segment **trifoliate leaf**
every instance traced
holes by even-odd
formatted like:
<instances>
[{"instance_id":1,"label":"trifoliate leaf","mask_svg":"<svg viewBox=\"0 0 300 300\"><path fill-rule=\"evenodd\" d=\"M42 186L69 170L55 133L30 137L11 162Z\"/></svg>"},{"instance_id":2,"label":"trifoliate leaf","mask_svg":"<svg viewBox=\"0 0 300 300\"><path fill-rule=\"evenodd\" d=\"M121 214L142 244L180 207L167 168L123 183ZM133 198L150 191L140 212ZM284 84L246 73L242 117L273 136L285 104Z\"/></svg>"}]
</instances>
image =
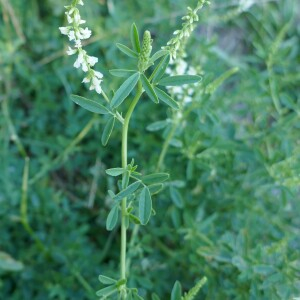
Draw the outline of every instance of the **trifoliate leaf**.
<instances>
[{"instance_id":1,"label":"trifoliate leaf","mask_svg":"<svg viewBox=\"0 0 300 300\"><path fill-rule=\"evenodd\" d=\"M109 231L113 230L117 223L118 219L118 214L119 206L117 205L113 207L108 215L106 222L106 229Z\"/></svg>"},{"instance_id":2,"label":"trifoliate leaf","mask_svg":"<svg viewBox=\"0 0 300 300\"><path fill-rule=\"evenodd\" d=\"M148 80L144 74L141 74L141 80L143 87L145 90L147 94L154 103L159 103L158 97L157 96L153 88L153 87Z\"/></svg>"},{"instance_id":3,"label":"trifoliate leaf","mask_svg":"<svg viewBox=\"0 0 300 300\"><path fill-rule=\"evenodd\" d=\"M128 96L133 89L136 85L139 79L140 75L139 73L136 73L132 75L126 80L125 81L116 92L113 97L111 103L111 107L114 108L118 107Z\"/></svg>"},{"instance_id":4,"label":"trifoliate leaf","mask_svg":"<svg viewBox=\"0 0 300 300\"><path fill-rule=\"evenodd\" d=\"M167 173L152 173L154 174L147 175L143 177L142 178L143 183L146 185L150 185L158 183L161 183L169 179L169 174Z\"/></svg>"},{"instance_id":5,"label":"trifoliate leaf","mask_svg":"<svg viewBox=\"0 0 300 300\"><path fill-rule=\"evenodd\" d=\"M77 95L71 95L71 100L80 106L89 111L98 114L108 114L109 112L109 110L105 107L97 102Z\"/></svg>"},{"instance_id":6,"label":"trifoliate leaf","mask_svg":"<svg viewBox=\"0 0 300 300\"><path fill-rule=\"evenodd\" d=\"M168 65L170 61L170 56L169 54L165 56L164 56L159 63L153 72L153 74L151 76L153 83L155 83L159 82L159 81L164 74Z\"/></svg>"},{"instance_id":7,"label":"trifoliate leaf","mask_svg":"<svg viewBox=\"0 0 300 300\"><path fill-rule=\"evenodd\" d=\"M178 103L174 100L166 93L160 89L156 87L154 89L156 93L160 100L174 109L179 109L179 107Z\"/></svg>"},{"instance_id":8,"label":"trifoliate leaf","mask_svg":"<svg viewBox=\"0 0 300 300\"><path fill-rule=\"evenodd\" d=\"M138 58L138 53L132 50L126 46L122 44L118 43L115 45L125 54L130 57L134 58Z\"/></svg>"},{"instance_id":9,"label":"trifoliate leaf","mask_svg":"<svg viewBox=\"0 0 300 300\"><path fill-rule=\"evenodd\" d=\"M112 168L108 169L105 171L108 175L113 176L118 176L124 173L125 171L125 169L121 168Z\"/></svg>"},{"instance_id":10,"label":"trifoliate leaf","mask_svg":"<svg viewBox=\"0 0 300 300\"><path fill-rule=\"evenodd\" d=\"M146 225L148 222L150 218L152 209L152 201L150 192L148 188L149 187L144 187L141 192L139 196L139 218L141 222L142 225Z\"/></svg>"},{"instance_id":11,"label":"trifoliate leaf","mask_svg":"<svg viewBox=\"0 0 300 300\"><path fill-rule=\"evenodd\" d=\"M179 86L187 84L191 84L196 83L202 80L202 78L201 76L193 75L177 75L175 76L165 77L161 79L158 83L159 85L166 86Z\"/></svg>"},{"instance_id":12,"label":"trifoliate leaf","mask_svg":"<svg viewBox=\"0 0 300 300\"><path fill-rule=\"evenodd\" d=\"M113 70L109 70L110 74L114 75L112 76L121 77L127 77L137 72L136 71L136 70L119 69L111 69Z\"/></svg>"},{"instance_id":13,"label":"trifoliate leaf","mask_svg":"<svg viewBox=\"0 0 300 300\"><path fill-rule=\"evenodd\" d=\"M132 194L137 190L140 185L140 182L137 181L131 184L125 189L121 191L121 192L116 195L115 194L114 200L118 201L123 199L123 198L127 197Z\"/></svg>"},{"instance_id":14,"label":"trifoliate leaf","mask_svg":"<svg viewBox=\"0 0 300 300\"><path fill-rule=\"evenodd\" d=\"M140 48L140 43L138 31L135 23L133 23L131 27L131 29L130 36L133 49L138 53L140 53L141 49Z\"/></svg>"},{"instance_id":15,"label":"trifoliate leaf","mask_svg":"<svg viewBox=\"0 0 300 300\"><path fill-rule=\"evenodd\" d=\"M115 118L113 115L107 122L104 128L102 135L101 141L104 147L105 146L106 146L113 130L115 122Z\"/></svg>"}]
</instances>

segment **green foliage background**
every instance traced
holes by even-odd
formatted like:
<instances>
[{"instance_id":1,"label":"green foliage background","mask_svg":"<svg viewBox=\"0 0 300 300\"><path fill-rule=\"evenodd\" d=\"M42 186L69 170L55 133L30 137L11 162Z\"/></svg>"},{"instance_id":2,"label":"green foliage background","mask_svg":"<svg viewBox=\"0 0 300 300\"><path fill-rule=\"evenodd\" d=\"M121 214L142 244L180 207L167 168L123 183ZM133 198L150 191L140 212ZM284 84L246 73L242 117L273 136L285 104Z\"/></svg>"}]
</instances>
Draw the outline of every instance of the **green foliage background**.
<instances>
[{"instance_id":1,"label":"green foliage background","mask_svg":"<svg viewBox=\"0 0 300 300\"><path fill-rule=\"evenodd\" d=\"M288 300L300 295L300 207L299 196L300 170L299 109L300 79L299 71L300 55L300 5L297 0L273 1L218 1L200 12L200 23L187 47L189 63L202 70L205 78L193 100L195 104L175 133L177 147L169 147L164 169L172 174L169 186L175 187L181 196L171 199L168 185L154 200L156 215L147 227L140 228L129 249L131 263L130 286L137 285L147 300L154 291L163 299L169 299L173 284L178 279L186 291L205 275L209 280L196 299L281 299ZM66 40L57 29L64 24L64 3L57 0L37 1L1 0L0 39L0 254L0 299L95 299L95 291L101 287L97 275L118 276L119 237L118 230L109 233L105 229L105 222L111 203L106 194L107 189L115 189L115 181L104 174L104 169L120 166L120 128L115 130L107 148L101 146L101 132L106 120L96 117L74 105L68 97L72 93L97 99L97 95L86 90L81 83L82 73L73 68L73 58L65 55ZM115 89L119 85L106 70L118 67L130 68L130 64L115 46L116 41L129 45L128 34L131 23L135 21L141 31L149 29L154 37L154 49L162 47L180 24L180 18L194 1L165 0L149 1L86 0L82 12L94 34L87 47L88 53L100 57L99 69L105 72L105 90ZM146 131L148 124L171 117L171 112L161 106L156 106L145 97L139 105L131 123L129 153L145 173L153 172L169 129L153 132ZM30 156L28 194L28 221L34 234L21 221L22 176L24 165L24 151ZM203 93L216 78L235 66L240 70L220 85L215 81L214 93Z\"/></svg>"}]
</instances>

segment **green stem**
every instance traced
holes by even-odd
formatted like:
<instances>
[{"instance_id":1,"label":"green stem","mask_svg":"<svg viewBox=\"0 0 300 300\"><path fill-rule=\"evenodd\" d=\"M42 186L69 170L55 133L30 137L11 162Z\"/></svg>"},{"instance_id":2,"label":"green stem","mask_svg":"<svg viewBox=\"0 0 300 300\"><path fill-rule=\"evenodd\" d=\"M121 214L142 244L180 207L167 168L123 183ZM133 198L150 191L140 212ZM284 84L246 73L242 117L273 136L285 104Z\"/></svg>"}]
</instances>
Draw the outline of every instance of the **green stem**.
<instances>
[{"instance_id":1,"label":"green stem","mask_svg":"<svg viewBox=\"0 0 300 300\"><path fill-rule=\"evenodd\" d=\"M125 168L127 167L127 154L128 134L128 130L130 119L135 107L139 100L143 92L141 83L139 80L137 89L137 93L135 97L131 103L125 117L124 122L122 129L122 154L121 152L122 160L122 167ZM126 246L127 238L126 234L127 228L127 199L123 198L121 204L121 241L120 264L120 271L121 279L126 279Z\"/></svg>"}]
</instances>

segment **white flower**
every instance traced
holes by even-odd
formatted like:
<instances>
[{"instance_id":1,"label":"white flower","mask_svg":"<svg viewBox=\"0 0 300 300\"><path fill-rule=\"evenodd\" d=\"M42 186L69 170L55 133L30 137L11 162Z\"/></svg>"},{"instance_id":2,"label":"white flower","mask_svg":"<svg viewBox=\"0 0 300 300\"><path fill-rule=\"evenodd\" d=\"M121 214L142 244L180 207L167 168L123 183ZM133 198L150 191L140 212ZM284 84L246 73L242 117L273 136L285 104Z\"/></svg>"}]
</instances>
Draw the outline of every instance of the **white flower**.
<instances>
[{"instance_id":1,"label":"white flower","mask_svg":"<svg viewBox=\"0 0 300 300\"><path fill-rule=\"evenodd\" d=\"M82 80L82 83L89 83L91 79L92 78L86 77Z\"/></svg>"},{"instance_id":2,"label":"white flower","mask_svg":"<svg viewBox=\"0 0 300 300\"><path fill-rule=\"evenodd\" d=\"M73 17L71 16L70 12L66 12L68 23L73 23Z\"/></svg>"},{"instance_id":3,"label":"white flower","mask_svg":"<svg viewBox=\"0 0 300 300\"><path fill-rule=\"evenodd\" d=\"M70 30L68 36L70 41L75 40L75 31L74 30Z\"/></svg>"},{"instance_id":4,"label":"white flower","mask_svg":"<svg viewBox=\"0 0 300 300\"><path fill-rule=\"evenodd\" d=\"M101 84L102 80L100 80L95 77L93 77L92 80L91 87L90 85L90 90L94 90L95 88L95 91L99 94L101 94L102 90L101 88Z\"/></svg>"},{"instance_id":5,"label":"white flower","mask_svg":"<svg viewBox=\"0 0 300 300\"><path fill-rule=\"evenodd\" d=\"M76 68L79 68L82 64L84 61L84 57L82 51L80 51L77 59L74 64L75 69Z\"/></svg>"},{"instance_id":6,"label":"white flower","mask_svg":"<svg viewBox=\"0 0 300 300\"><path fill-rule=\"evenodd\" d=\"M94 71L94 75L99 79L103 78L103 74L102 73L98 71Z\"/></svg>"},{"instance_id":7,"label":"white flower","mask_svg":"<svg viewBox=\"0 0 300 300\"><path fill-rule=\"evenodd\" d=\"M90 66L94 66L98 61L98 58L97 57L89 56L87 57L87 61Z\"/></svg>"},{"instance_id":8,"label":"white flower","mask_svg":"<svg viewBox=\"0 0 300 300\"><path fill-rule=\"evenodd\" d=\"M65 7L67 11L66 12L67 19L71 26L63 27L59 27L60 32L65 35L67 35L70 41L74 41L74 47L68 47L67 54L72 55L78 52L78 56L74 63L75 68L81 68L84 72L88 72L87 77L86 75L82 81L84 83L90 83L90 90L94 90L100 94L102 93L101 84L103 76L101 72L93 70L92 68L98 61L97 57L87 55L86 51L82 49L82 45L81 41L90 38L92 32L87 27L83 28L79 26L87 21L82 20L78 9L75 5L84 5L82 0L77 1L73 1L73 4Z\"/></svg>"},{"instance_id":9,"label":"white flower","mask_svg":"<svg viewBox=\"0 0 300 300\"><path fill-rule=\"evenodd\" d=\"M81 48L82 46L81 41L82 40L79 39L75 40L75 47L77 48Z\"/></svg>"},{"instance_id":10,"label":"white flower","mask_svg":"<svg viewBox=\"0 0 300 300\"><path fill-rule=\"evenodd\" d=\"M88 27L84 28L86 29L80 28L79 31L81 35L81 39L88 39L91 35L91 30L88 29Z\"/></svg>"},{"instance_id":11,"label":"white flower","mask_svg":"<svg viewBox=\"0 0 300 300\"><path fill-rule=\"evenodd\" d=\"M68 47L68 50L66 52L68 55L72 55L76 53L78 51L75 49L70 48L72 47Z\"/></svg>"},{"instance_id":12,"label":"white flower","mask_svg":"<svg viewBox=\"0 0 300 300\"><path fill-rule=\"evenodd\" d=\"M59 27L59 29L61 33L61 34L66 35L70 34L69 33L69 28L67 27Z\"/></svg>"}]
</instances>

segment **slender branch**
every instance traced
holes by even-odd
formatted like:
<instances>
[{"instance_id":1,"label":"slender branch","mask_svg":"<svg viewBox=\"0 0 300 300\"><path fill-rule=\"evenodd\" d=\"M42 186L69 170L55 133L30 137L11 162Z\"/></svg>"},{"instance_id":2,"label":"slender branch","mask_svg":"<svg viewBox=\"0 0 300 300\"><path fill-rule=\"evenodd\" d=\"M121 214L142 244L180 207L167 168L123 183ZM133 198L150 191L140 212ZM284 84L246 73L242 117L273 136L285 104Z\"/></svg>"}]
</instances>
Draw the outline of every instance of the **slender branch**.
<instances>
[{"instance_id":1,"label":"slender branch","mask_svg":"<svg viewBox=\"0 0 300 300\"><path fill-rule=\"evenodd\" d=\"M127 160L127 154L128 134L128 130L130 119L135 107L139 100L143 92L142 85L140 81L138 83L137 92L135 97L131 103L126 114L122 130L122 150L121 154L122 158L122 168L126 168L128 163ZM121 241L120 264L120 271L121 279L126 279L126 246L127 238L126 234L127 228L127 198L123 198L121 204L121 214L122 212L121 221Z\"/></svg>"}]
</instances>

